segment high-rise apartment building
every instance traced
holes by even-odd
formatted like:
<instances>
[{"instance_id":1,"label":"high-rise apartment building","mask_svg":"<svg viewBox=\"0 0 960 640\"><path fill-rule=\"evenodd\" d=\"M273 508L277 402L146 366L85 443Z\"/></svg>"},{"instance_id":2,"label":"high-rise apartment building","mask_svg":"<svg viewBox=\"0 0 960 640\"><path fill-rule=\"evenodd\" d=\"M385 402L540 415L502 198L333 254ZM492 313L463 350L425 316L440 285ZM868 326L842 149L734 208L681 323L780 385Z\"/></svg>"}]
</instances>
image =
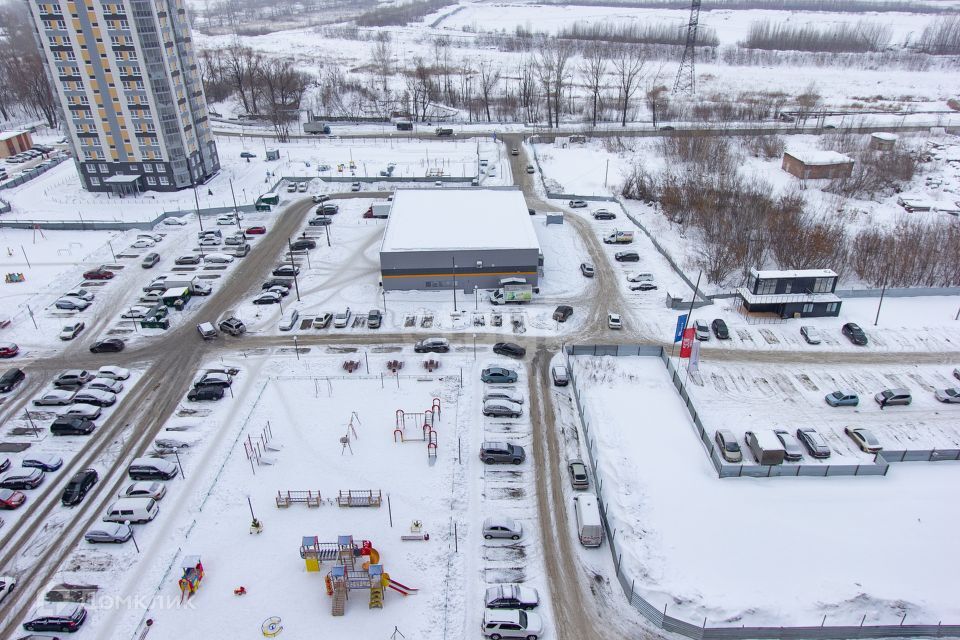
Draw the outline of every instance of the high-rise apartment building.
<instances>
[{"instance_id":1,"label":"high-rise apartment building","mask_svg":"<svg viewBox=\"0 0 960 640\"><path fill-rule=\"evenodd\" d=\"M62 106L65 125L84 187L89 190L128 193L146 190L170 191L201 183L219 171L219 160L210 129L208 113L191 37L188 16L183 0L28 0L50 79Z\"/></svg>"}]
</instances>

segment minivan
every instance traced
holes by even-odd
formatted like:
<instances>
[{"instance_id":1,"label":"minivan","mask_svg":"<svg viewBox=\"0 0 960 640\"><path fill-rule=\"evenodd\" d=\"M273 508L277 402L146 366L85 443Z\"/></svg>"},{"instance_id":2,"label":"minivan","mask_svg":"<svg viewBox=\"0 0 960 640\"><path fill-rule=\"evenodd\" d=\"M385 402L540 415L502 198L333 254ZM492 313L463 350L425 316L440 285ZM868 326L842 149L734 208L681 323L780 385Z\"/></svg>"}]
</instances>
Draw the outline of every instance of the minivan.
<instances>
[{"instance_id":1,"label":"minivan","mask_svg":"<svg viewBox=\"0 0 960 640\"><path fill-rule=\"evenodd\" d=\"M174 478L178 472L178 468L176 464L159 458L135 458L131 463L127 473L132 480L168 480Z\"/></svg>"},{"instance_id":2,"label":"minivan","mask_svg":"<svg viewBox=\"0 0 960 640\"><path fill-rule=\"evenodd\" d=\"M897 405L908 405L912 403L912 397L910 391L904 388L895 388L893 389L886 389L875 395L875 401L882 407Z\"/></svg>"},{"instance_id":3,"label":"minivan","mask_svg":"<svg viewBox=\"0 0 960 640\"><path fill-rule=\"evenodd\" d=\"M151 521L158 515L159 509L155 501L151 498L122 498L111 504L102 520L106 522L129 523L145 523Z\"/></svg>"},{"instance_id":4,"label":"minivan","mask_svg":"<svg viewBox=\"0 0 960 640\"><path fill-rule=\"evenodd\" d=\"M602 523L596 497L591 494L582 494L574 497L574 509L578 534L581 544L586 547L598 547L602 544L604 535Z\"/></svg>"},{"instance_id":5,"label":"minivan","mask_svg":"<svg viewBox=\"0 0 960 640\"><path fill-rule=\"evenodd\" d=\"M748 447L751 451L757 463L763 465L777 465L782 464L785 458L785 451L781 442L772 431L749 431L745 432L745 440Z\"/></svg>"},{"instance_id":6,"label":"minivan","mask_svg":"<svg viewBox=\"0 0 960 640\"><path fill-rule=\"evenodd\" d=\"M569 382L568 372L566 366L562 365L558 365L551 368L551 374L554 386L567 386Z\"/></svg>"},{"instance_id":7,"label":"minivan","mask_svg":"<svg viewBox=\"0 0 960 640\"><path fill-rule=\"evenodd\" d=\"M299 312L295 309L288 312L288 313L281 321L278 328L282 331L289 331L294 328L299 318Z\"/></svg>"}]
</instances>

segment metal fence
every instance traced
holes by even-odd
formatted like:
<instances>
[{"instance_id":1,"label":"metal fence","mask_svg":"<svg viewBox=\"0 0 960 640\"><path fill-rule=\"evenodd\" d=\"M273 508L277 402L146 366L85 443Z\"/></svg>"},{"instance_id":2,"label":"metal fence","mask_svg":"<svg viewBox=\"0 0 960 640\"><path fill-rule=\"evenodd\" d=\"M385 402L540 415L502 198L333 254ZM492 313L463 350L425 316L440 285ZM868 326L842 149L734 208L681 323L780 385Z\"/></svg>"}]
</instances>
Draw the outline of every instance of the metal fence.
<instances>
[{"instance_id":1,"label":"metal fence","mask_svg":"<svg viewBox=\"0 0 960 640\"><path fill-rule=\"evenodd\" d=\"M13 188L19 186L40 175L67 160L70 156L63 154L48 158L46 162L22 173L17 177L0 184L0 190Z\"/></svg>"},{"instance_id":2,"label":"metal fence","mask_svg":"<svg viewBox=\"0 0 960 640\"><path fill-rule=\"evenodd\" d=\"M576 368L569 357L574 355L659 356L666 366L677 386L677 372L672 366L665 350L661 347L638 345L572 345L565 348L567 367L575 406L581 421L589 462L593 470L597 488L597 498L606 537L618 580L629 603L652 624L666 631L673 632L694 640L833 640L887 638L927 638L960 637L960 624L905 624L905 614L899 624L881 625L864 625L866 614L859 625L825 626L826 616L819 626L805 626L721 627L707 626L706 618L699 625L668 615L669 600L660 608L636 592L637 579L627 573L622 564L622 554L616 538L616 529L611 529L608 516L608 508L603 496L603 480L599 465L596 441L592 434L590 413L580 398ZM942 457L931 452L884 452L905 461L911 459L960 459L960 450L941 450ZM718 468L725 466L718 459L701 423L681 384L678 388L697 427L701 439L711 452L711 459ZM845 465L852 467L887 467L885 460L879 465ZM934 457L924 458L911 455L924 453ZM803 472L791 475L808 475Z\"/></svg>"},{"instance_id":3,"label":"metal fence","mask_svg":"<svg viewBox=\"0 0 960 640\"><path fill-rule=\"evenodd\" d=\"M6 220L0 219L0 228L59 230L129 230L133 229L150 230L167 218L199 214L196 209L163 212L154 219L147 221L122 221L116 220L106 221L55 220L29 219ZM257 211L255 205L239 205L235 208L230 206L206 208L198 210L201 217L210 217L228 213L232 213L236 210L242 213L249 213Z\"/></svg>"}]
</instances>

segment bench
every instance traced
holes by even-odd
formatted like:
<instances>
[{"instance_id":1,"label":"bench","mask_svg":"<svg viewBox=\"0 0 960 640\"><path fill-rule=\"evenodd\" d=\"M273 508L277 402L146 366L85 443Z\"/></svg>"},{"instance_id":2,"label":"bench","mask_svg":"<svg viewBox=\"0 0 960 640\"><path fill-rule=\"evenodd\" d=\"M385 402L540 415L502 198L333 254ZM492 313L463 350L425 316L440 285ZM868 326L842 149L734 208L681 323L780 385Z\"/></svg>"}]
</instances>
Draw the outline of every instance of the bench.
<instances>
[{"instance_id":1,"label":"bench","mask_svg":"<svg viewBox=\"0 0 960 640\"><path fill-rule=\"evenodd\" d=\"M285 508L293 504L305 504L309 507L319 507L321 503L321 496L319 491L316 492L307 490L309 491L279 491L276 500L277 507Z\"/></svg>"}]
</instances>

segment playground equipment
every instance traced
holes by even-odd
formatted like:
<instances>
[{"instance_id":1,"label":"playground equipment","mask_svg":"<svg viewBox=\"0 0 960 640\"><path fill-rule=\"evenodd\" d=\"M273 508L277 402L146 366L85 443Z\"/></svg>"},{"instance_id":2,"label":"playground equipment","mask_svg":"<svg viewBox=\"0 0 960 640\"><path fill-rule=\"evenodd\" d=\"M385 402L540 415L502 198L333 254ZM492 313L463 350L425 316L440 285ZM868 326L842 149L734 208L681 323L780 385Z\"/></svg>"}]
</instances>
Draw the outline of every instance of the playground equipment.
<instances>
[{"instance_id":1,"label":"playground equipment","mask_svg":"<svg viewBox=\"0 0 960 640\"><path fill-rule=\"evenodd\" d=\"M5 283L19 283L25 281L25 276L21 273L7 273L5 276Z\"/></svg>"},{"instance_id":2,"label":"playground equipment","mask_svg":"<svg viewBox=\"0 0 960 640\"><path fill-rule=\"evenodd\" d=\"M422 413L413 413L398 409L396 413L394 435L395 442L405 442L409 441L426 442L427 446L428 459L432 462L436 460L437 442L437 435L434 427L441 415L441 403L439 398L433 398L431 408ZM420 437L408 433L408 429L419 429Z\"/></svg>"},{"instance_id":3,"label":"playground equipment","mask_svg":"<svg viewBox=\"0 0 960 640\"><path fill-rule=\"evenodd\" d=\"M352 373L360 368L361 364L359 360L353 361L355 360L348 360L343 362L343 369L347 371L348 373Z\"/></svg>"},{"instance_id":4,"label":"playground equipment","mask_svg":"<svg viewBox=\"0 0 960 640\"><path fill-rule=\"evenodd\" d=\"M254 463L258 466L265 466L275 464L275 459L268 457L266 452L277 452L281 449L276 445L270 443L273 437L271 425L268 420L266 425L257 436L253 437L248 434L247 439L243 442L246 456L250 463L252 472L256 473Z\"/></svg>"},{"instance_id":5,"label":"playground equipment","mask_svg":"<svg viewBox=\"0 0 960 640\"><path fill-rule=\"evenodd\" d=\"M281 508L285 508L293 504L305 504L309 507L319 507L322 499L319 491L309 491L287 491L283 492L279 491L276 500L277 507Z\"/></svg>"},{"instance_id":6,"label":"playground equipment","mask_svg":"<svg viewBox=\"0 0 960 640\"><path fill-rule=\"evenodd\" d=\"M345 491L341 490L337 498L337 504L341 507L380 507L382 502L382 495L380 490L349 490Z\"/></svg>"},{"instance_id":7,"label":"playground equipment","mask_svg":"<svg viewBox=\"0 0 960 640\"><path fill-rule=\"evenodd\" d=\"M422 533L422 523L418 520L414 520L411 525L410 530L410 535L401 535L401 541L428 541L430 538L429 533Z\"/></svg>"},{"instance_id":8,"label":"playground equipment","mask_svg":"<svg viewBox=\"0 0 960 640\"><path fill-rule=\"evenodd\" d=\"M283 628L280 617L272 616L263 621L261 628L263 636L268 637L274 637L278 635L282 632Z\"/></svg>"},{"instance_id":9,"label":"playground equipment","mask_svg":"<svg viewBox=\"0 0 960 640\"><path fill-rule=\"evenodd\" d=\"M428 359L423 362L423 366L429 373L436 369L440 368L440 361L433 359Z\"/></svg>"},{"instance_id":10,"label":"playground equipment","mask_svg":"<svg viewBox=\"0 0 960 640\"><path fill-rule=\"evenodd\" d=\"M353 453L351 443L353 439L358 439L358 436L354 426L354 419L359 426L360 422L356 412L351 412L351 417L346 429L346 432L344 436L339 439L342 446L341 455L348 449Z\"/></svg>"},{"instance_id":11,"label":"playground equipment","mask_svg":"<svg viewBox=\"0 0 960 640\"><path fill-rule=\"evenodd\" d=\"M326 594L332 597L332 616L344 616L346 603L352 590L363 590L369 592L369 608L383 608L384 589L389 588L405 596L417 594L418 590L407 586L390 578L380 563L380 555L369 540L362 540L358 547L351 535L338 536L337 543L321 543L316 536L303 536L300 553L306 564L306 571L317 573L323 560L335 562L331 570L325 577ZM358 568L356 558L364 556L368 558Z\"/></svg>"},{"instance_id":12,"label":"playground equipment","mask_svg":"<svg viewBox=\"0 0 960 640\"><path fill-rule=\"evenodd\" d=\"M186 599L191 598L197 591L204 576L204 571L200 556L194 555L185 556L182 562L183 575L179 580L179 585L181 592L181 603Z\"/></svg>"}]
</instances>

